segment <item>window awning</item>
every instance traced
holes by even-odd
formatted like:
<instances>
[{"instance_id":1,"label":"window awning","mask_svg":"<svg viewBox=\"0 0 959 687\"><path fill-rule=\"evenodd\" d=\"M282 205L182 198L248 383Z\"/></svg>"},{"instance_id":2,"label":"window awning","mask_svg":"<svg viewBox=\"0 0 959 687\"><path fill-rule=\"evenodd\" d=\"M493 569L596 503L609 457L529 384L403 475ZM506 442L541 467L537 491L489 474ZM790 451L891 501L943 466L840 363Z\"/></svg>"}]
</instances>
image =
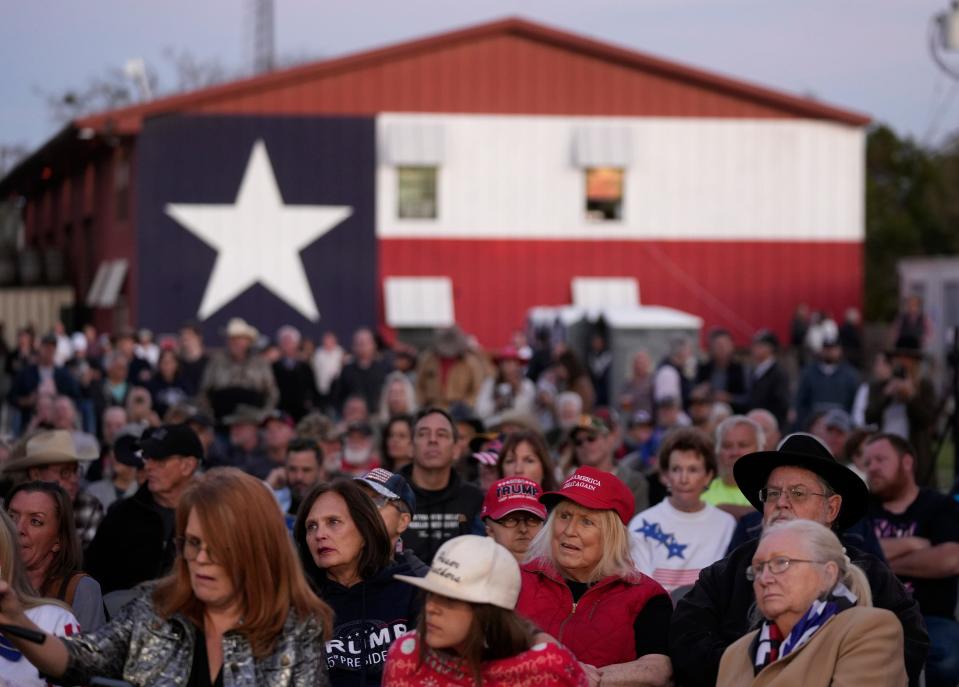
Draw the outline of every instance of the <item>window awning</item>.
<instances>
[{"instance_id":1,"label":"window awning","mask_svg":"<svg viewBox=\"0 0 959 687\"><path fill-rule=\"evenodd\" d=\"M631 277L614 277L608 278L586 277L574 277L571 282L572 298L573 305L585 308L632 307L640 305L638 280Z\"/></svg>"},{"instance_id":2,"label":"window awning","mask_svg":"<svg viewBox=\"0 0 959 687\"><path fill-rule=\"evenodd\" d=\"M444 162L444 137L442 125L437 124L405 122L393 122L386 127L381 145L381 156L384 163L396 166L408 165L439 166Z\"/></svg>"},{"instance_id":3,"label":"window awning","mask_svg":"<svg viewBox=\"0 0 959 687\"><path fill-rule=\"evenodd\" d=\"M626 127L592 125L576 128L574 135L573 163L580 167L609 167L626 168L632 163L633 133Z\"/></svg>"},{"instance_id":4,"label":"window awning","mask_svg":"<svg viewBox=\"0 0 959 687\"><path fill-rule=\"evenodd\" d=\"M115 306L128 269L128 260L122 259L108 260L100 263L86 299L86 306L96 308L110 308Z\"/></svg>"},{"instance_id":5,"label":"window awning","mask_svg":"<svg viewBox=\"0 0 959 687\"><path fill-rule=\"evenodd\" d=\"M449 277L388 277L384 281L386 322L388 326L398 328L428 328L452 326L455 321L452 282Z\"/></svg>"}]
</instances>

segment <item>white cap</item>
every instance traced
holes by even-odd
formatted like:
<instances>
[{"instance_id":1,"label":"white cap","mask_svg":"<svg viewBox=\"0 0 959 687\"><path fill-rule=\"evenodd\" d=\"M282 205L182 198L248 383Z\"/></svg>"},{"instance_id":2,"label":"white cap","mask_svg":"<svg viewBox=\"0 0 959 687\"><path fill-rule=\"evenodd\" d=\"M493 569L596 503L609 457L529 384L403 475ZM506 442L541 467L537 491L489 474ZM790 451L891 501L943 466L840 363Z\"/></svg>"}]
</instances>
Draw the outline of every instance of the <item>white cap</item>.
<instances>
[{"instance_id":1,"label":"white cap","mask_svg":"<svg viewBox=\"0 0 959 687\"><path fill-rule=\"evenodd\" d=\"M504 547L496 543L492 538L473 535L464 535L452 539L443 544L435 555L429 572L423 578L396 574L395 578L433 593L454 599L475 603L485 603L512 610L516 607L521 585L520 569L513 555Z\"/></svg>"}]
</instances>

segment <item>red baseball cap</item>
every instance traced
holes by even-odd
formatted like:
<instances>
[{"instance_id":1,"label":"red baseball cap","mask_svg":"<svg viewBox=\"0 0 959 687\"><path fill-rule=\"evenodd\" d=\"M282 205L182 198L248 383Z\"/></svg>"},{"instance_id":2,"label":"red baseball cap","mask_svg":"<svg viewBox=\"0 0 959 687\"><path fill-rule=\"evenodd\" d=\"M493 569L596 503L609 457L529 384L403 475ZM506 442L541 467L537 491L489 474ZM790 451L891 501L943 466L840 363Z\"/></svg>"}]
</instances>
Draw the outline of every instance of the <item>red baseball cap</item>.
<instances>
[{"instance_id":1,"label":"red baseball cap","mask_svg":"<svg viewBox=\"0 0 959 687\"><path fill-rule=\"evenodd\" d=\"M631 491L621 480L611 473L590 466L581 466L563 484L559 491L547 492L540 496L540 501L551 509L562 499L568 499L586 508L597 510L614 510L626 526L634 514L635 500Z\"/></svg>"},{"instance_id":2,"label":"red baseball cap","mask_svg":"<svg viewBox=\"0 0 959 687\"><path fill-rule=\"evenodd\" d=\"M490 518L498 520L513 512L522 510L533 514L545 520L547 516L546 508L538 499L541 493L541 488L532 480L521 477L508 477L496 481L490 486L485 497L480 515L481 519Z\"/></svg>"}]
</instances>

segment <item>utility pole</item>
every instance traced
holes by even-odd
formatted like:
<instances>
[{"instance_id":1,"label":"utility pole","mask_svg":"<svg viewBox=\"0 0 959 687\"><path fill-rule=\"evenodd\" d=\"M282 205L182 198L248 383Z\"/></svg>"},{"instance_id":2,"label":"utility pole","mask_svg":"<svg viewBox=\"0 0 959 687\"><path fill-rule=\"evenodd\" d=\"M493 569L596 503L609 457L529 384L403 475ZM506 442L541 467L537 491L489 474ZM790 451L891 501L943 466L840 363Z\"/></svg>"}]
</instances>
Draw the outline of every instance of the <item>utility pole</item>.
<instances>
[{"instance_id":1,"label":"utility pole","mask_svg":"<svg viewBox=\"0 0 959 687\"><path fill-rule=\"evenodd\" d=\"M265 73L274 69L274 5L273 0L253 0L253 70L255 74Z\"/></svg>"}]
</instances>

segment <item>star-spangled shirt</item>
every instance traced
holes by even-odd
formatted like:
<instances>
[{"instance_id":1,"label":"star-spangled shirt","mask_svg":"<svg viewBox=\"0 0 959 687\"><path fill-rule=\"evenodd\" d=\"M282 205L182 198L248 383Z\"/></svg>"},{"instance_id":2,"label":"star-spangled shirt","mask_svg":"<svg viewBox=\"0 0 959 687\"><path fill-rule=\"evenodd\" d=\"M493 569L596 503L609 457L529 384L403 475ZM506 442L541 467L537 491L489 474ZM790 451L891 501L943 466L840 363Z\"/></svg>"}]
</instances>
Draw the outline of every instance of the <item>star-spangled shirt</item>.
<instances>
[{"instance_id":1,"label":"star-spangled shirt","mask_svg":"<svg viewBox=\"0 0 959 687\"><path fill-rule=\"evenodd\" d=\"M668 591L695 583L698 578L699 571L723 557L736 525L735 519L727 513L707 504L700 511L693 513L678 511L667 499L637 515L628 524L632 540L631 552L637 568L657 581Z\"/></svg>"}]
</instances>

